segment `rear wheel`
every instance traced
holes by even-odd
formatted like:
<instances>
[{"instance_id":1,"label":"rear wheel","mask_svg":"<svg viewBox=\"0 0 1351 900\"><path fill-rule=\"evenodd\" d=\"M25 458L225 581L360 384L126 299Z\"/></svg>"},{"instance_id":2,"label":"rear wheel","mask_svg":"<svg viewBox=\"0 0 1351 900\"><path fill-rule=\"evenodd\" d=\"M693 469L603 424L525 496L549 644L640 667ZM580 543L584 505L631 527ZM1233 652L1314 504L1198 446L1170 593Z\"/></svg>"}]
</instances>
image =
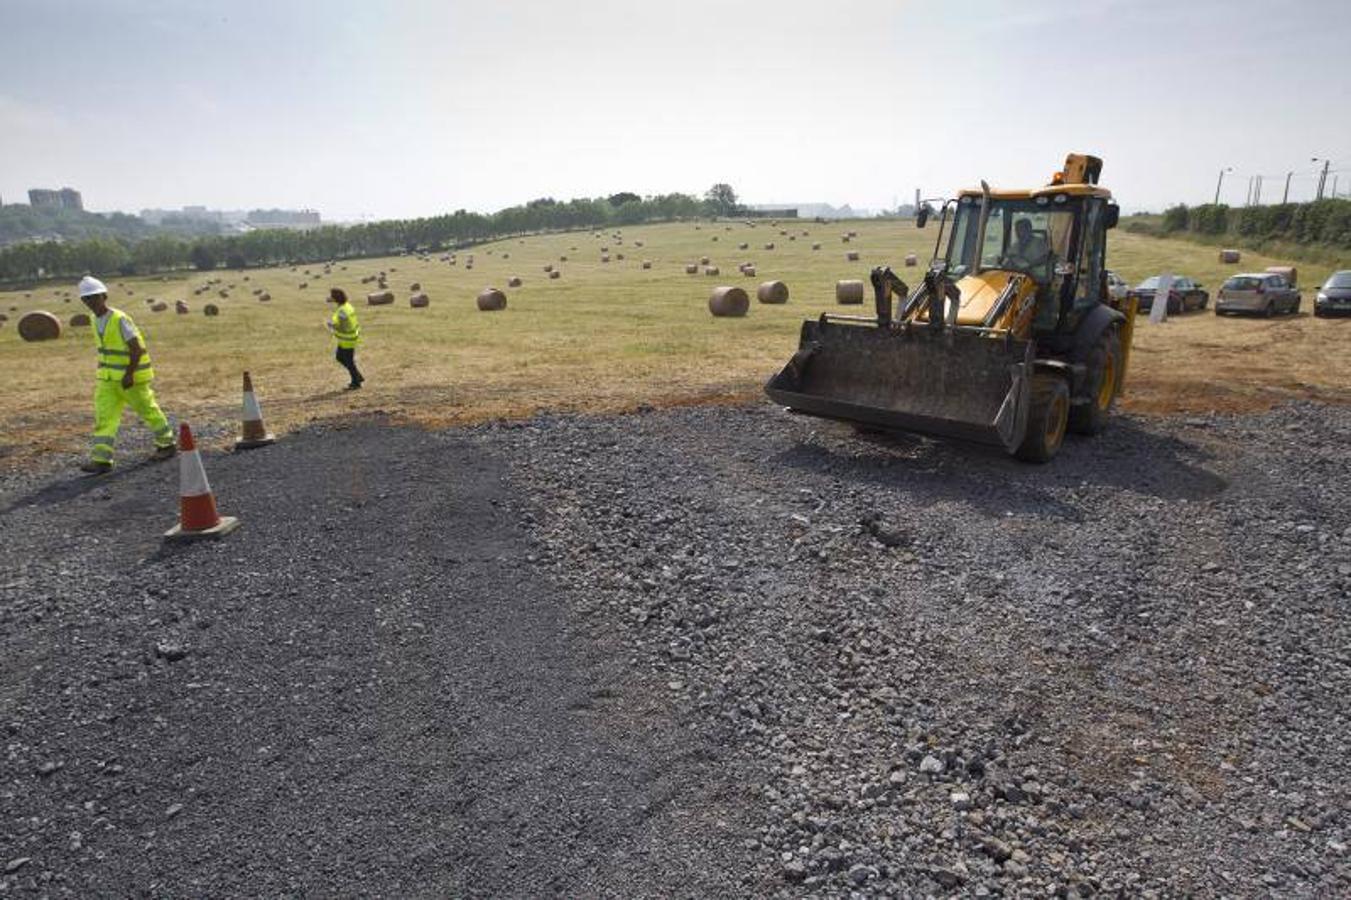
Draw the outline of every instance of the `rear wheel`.
<instances>
[{"instance_id":1,"label":"rear wheel","mask_svg":"<svg viewBox=\"0 0 1351 900\"><path fill-rule=\"evenodd\" d=\"M1272 318L1275 314L1275 310L1274 301L1269 300L1263 310L1262 315L1267 318Z\"/></svg>"},{"instance_id":2,"label":"rear wheel","mask_svg":"<svg viewBox=\"0 0 1351 900\"><path fill-rule=\"evenodd\" d=\"M1027 462L1045 463L1054 457L1062 445L1068 423L1069 411L1069 391L1066 382L1059 376L1039 375L1034 378L1031 390L1031 401L1026 432L1023 441L1015 451L1016 458Z\"/></svg>"},{"instance_id":3,"label":"rear wheel","mask_svg":"<svg viewBox=\"0 0 1351 900\"><path fill-rule=\"evenodd\" d=\"M1096 434L1106 427L1111 409L1119 392L1122 380L1120 339L1116 329L1110 327L1100 335L1085 360L1087 367L1087 402L1071 407L1068 427L1076 433L1089 435Z\"/></svg>"}]
</instances>

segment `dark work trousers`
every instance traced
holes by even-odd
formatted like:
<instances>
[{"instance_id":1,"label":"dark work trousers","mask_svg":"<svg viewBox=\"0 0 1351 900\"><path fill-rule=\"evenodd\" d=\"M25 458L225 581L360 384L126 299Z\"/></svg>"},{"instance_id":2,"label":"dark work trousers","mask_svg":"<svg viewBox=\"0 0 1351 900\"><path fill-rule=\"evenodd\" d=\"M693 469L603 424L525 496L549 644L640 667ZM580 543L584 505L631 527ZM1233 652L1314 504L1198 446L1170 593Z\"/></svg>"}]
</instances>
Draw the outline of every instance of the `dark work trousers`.
<instances>
[{"instance_id":1,"label":"dark work trousers","mask_svg":"<svg viewBox=\"0 0 1351 900\"><path fill-rule=\"evenodd\" d=\"M347 348L337 347L335 357L338 363L347 369L351 380L351 385L356 386L361 384L364 380L355 363L355 348Z\"/></svg>"}]
</instances>

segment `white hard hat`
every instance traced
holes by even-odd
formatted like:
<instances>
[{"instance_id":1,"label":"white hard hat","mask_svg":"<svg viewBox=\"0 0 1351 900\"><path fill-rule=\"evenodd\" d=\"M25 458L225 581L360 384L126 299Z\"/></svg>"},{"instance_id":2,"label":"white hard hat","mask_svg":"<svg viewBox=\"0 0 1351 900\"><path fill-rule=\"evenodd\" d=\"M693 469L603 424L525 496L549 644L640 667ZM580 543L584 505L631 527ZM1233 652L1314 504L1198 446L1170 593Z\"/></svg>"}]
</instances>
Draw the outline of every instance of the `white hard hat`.
<instances>
[{"instance_id":1,"label":"white hard hat","mask_svg":"<svg viewBox=\"0 0 1351 900\"><path fill-rule=\"evenodd\" d=\"M107 289L103 282L91 276L84 276L79 283L79 296L82 298L93 295L100 294L107 294Z\"/></svg>"}]
</instances>

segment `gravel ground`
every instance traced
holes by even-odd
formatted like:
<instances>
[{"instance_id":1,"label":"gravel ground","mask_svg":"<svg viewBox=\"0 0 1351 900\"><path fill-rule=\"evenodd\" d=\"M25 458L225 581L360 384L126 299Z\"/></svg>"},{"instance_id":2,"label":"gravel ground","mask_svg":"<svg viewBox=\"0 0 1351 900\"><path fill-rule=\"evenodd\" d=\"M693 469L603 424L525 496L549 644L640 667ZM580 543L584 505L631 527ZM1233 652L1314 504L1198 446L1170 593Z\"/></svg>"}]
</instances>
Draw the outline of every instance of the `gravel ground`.
<instances>
[{"instance_id":1,"label":"gravel ground","mask_svg":"<svg viewBox=\"0 0 1351 900\"><path fill-rule=\"evenodd\" d=\"M1351 623L1351 410L1294 405L1257 417L1119 420L1100 438L1071 442L1051 466L1029 467L976 447L869 435L760 406L560 418L434 434L368 424L303 432L264 452L207 460L224 511L243 515L246 527L222 543L164 551L156 537L174 519L174 467L146 465L94 483L27 474L0 485L0 725L6 729L0 783L0 891L117 894L370 893L583 895L1344 896L1351 892Z\"/></svg>"}]
</instances>

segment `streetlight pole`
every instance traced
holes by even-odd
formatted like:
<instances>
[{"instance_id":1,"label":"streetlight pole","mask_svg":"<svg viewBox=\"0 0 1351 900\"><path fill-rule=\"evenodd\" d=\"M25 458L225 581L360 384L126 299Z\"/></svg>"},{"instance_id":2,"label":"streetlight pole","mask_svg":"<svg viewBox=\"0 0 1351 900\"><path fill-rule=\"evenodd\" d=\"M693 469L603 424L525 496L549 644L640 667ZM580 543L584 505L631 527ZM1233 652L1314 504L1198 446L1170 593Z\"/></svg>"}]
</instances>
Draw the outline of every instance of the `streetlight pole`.
<instances>
[{"instance_id":1,"label":"streetlight pole","mask_svg":"<svg viewBox=\"0 0 1351 900\"><path fill-rule=\"evenodd\" d=\"M1254 205L1261 205L1261 192L1263 180L1263 176L1258 174L1255 178Z\"/></svg>"},{"instance_id":2,"label":"streetlight pole","mask_svg":"<svg viewBox=\"0 0 1351 900\"><path fill-rule=\"evenodd\" d=\"M1214 205L1219 205L1220 192L1222 183L1224 176L1227 172L1232 172L1232 167L1224 167L1219 172L1215 194Z\"/></svg>"},{"instance_id":3,"label":"streetlight pole","mask_svg":"<svg viewBox=\"0 0 1351 900\"><path fill-rule=\"evenodd\" d=\"M1318 183L1316 198L1318 200L1322 200L1324 196L1324 192L1326 181L1330 166L1330 160L1317 158L1311 158L1312 163L1322 162L1323 164Z\"/></svg>"},{"instance_id":4,"label":"streetlight pole","mask_svg":"<svg viewBox=\"0 0 1351 900\"><path fill-rule=\"evenodd\" d=\"M1290 188L1291 179L1294 173L1293 171L1287 173L1282 203L1284 205L1288 203L1289 192Z\"/></svg>"}]
</instances>

